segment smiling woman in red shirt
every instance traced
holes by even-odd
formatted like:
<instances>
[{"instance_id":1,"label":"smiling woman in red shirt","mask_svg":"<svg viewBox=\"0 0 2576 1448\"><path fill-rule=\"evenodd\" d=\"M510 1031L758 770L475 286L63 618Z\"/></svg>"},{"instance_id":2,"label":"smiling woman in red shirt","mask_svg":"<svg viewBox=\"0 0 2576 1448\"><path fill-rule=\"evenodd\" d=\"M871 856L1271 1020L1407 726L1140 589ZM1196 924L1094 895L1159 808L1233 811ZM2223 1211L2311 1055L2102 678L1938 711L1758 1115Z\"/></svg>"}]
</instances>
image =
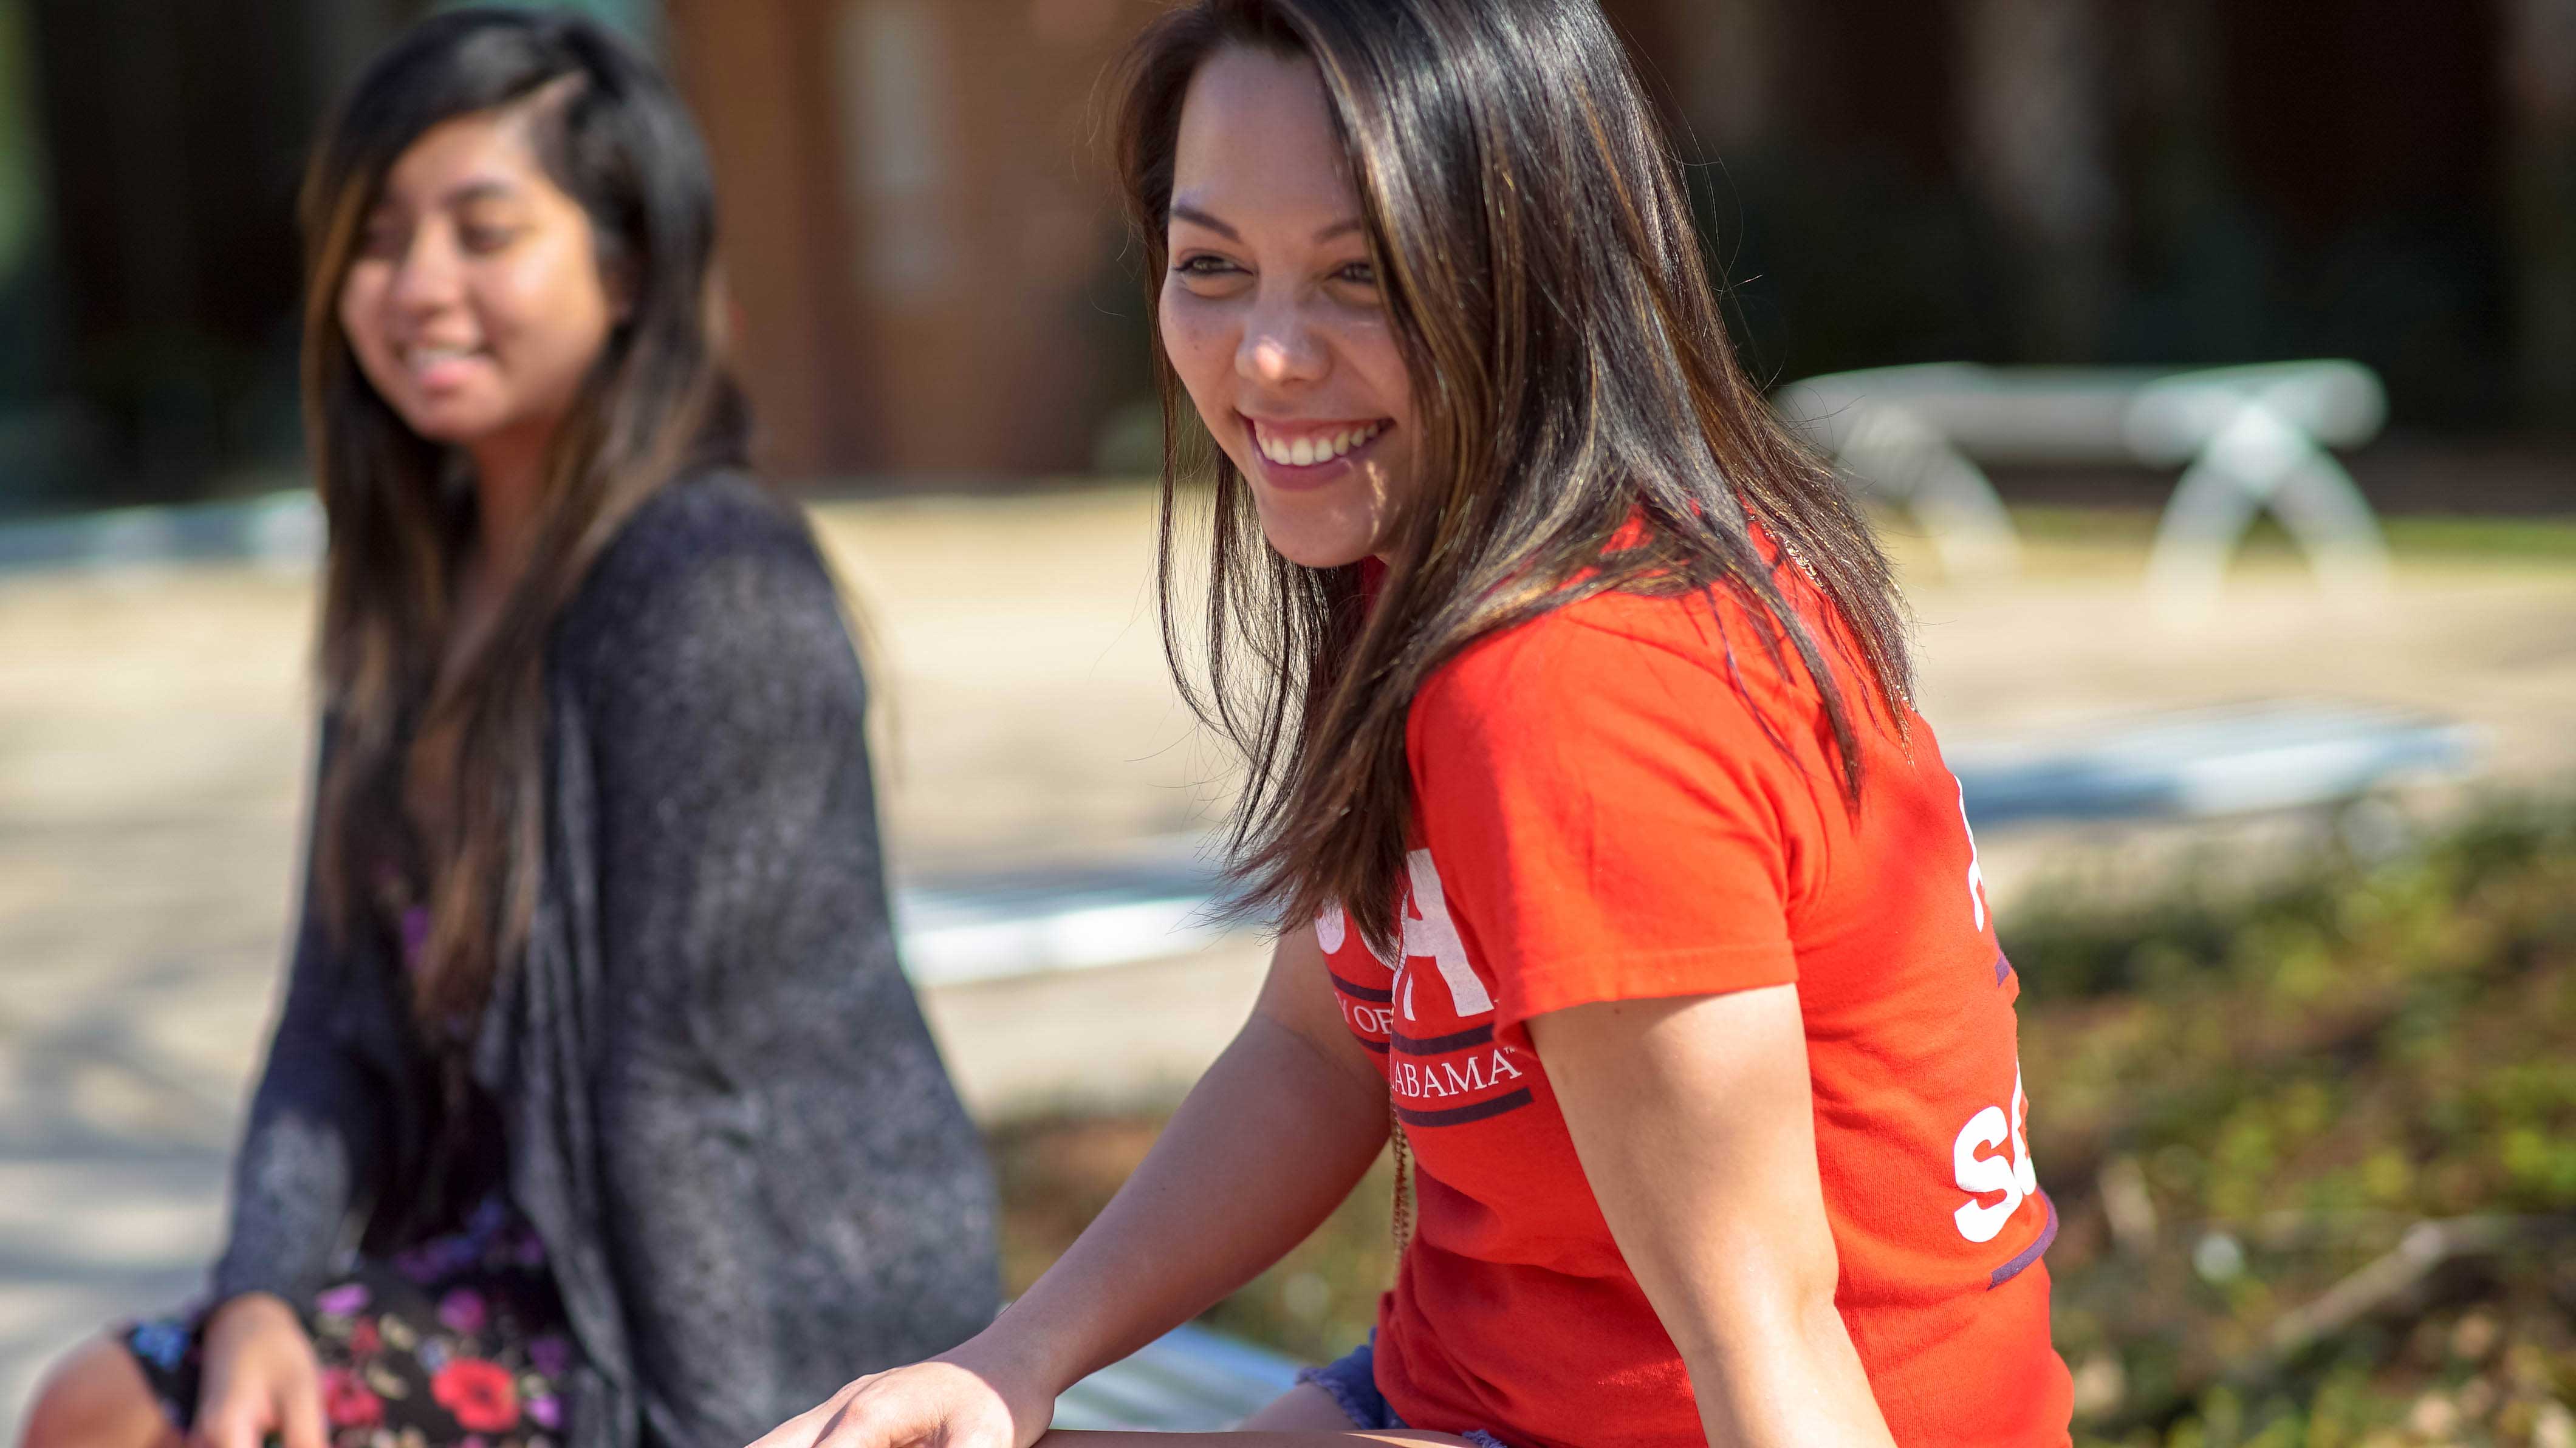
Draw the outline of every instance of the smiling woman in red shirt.
<instances>
[{"instance_id":1,"label":"smiling woman in red shirt","mask_svg":"<svg viewBox=\"0 0 2576 1448\"><path fill-rule=\"evenodd\" d=\"M1123 74L1119 161L1153 281L1170 437L1164 553L1167 635L1185 684L1250 763L1234 836L1240 884L1284 929L1256 1012L1103 1217L995 1326L941 1359L857 1382L764 1440L771 1448L1012 1447L1039 1439L1060 1390L1203 1309L1299 1241L1352 1187L1393 1130L1417 1166L1408 1240L1372 1340L1245 1424L1296 1440L1588 1445L2059 1445L2068 1442L2069 1376L2049 1343L2046 1250L2057 1224L2026 1151L2011 968L1998 945L1958 787L1911 701L1903 614L1884 559L1838 483L1780 431L1732 359L1674 158L1595 0L1195 0L1146 32ZM1216 444L1204 654L1177 625L1174 579L1192 573L1183 406Z\"/></svg>"}]
</instances>

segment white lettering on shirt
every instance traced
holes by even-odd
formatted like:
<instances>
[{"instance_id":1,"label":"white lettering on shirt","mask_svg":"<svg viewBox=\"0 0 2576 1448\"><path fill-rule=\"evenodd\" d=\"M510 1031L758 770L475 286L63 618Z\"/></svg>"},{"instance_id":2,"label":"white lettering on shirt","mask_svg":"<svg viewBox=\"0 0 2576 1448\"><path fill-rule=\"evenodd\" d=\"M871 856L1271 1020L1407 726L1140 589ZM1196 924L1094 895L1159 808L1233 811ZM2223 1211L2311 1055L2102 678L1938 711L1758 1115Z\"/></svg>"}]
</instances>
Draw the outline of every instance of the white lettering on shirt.
<instances>
[{"instance_id":1,"label":"white lettering on shirt","mask_svg":"<svg viewBox=\"0 0 2576 1448\"><path fill-rule=\"evenodd\" d=\"M1410 851L1407 860L1413 906L1403 922L1402 943L1406 968L1417 956L1431 959L1450 991L1456 1013L1463 1019L1493 1012L1495 1003L1471 966L1455 925L1446 909L1444 889L1427 848ZM1411 977L1407 973L1401 995L1404 1019L1415 1020Z\"/></svg>"},{"instance_id":2,"label":"white lettering on shirt","mask_svg":"<svg viewBox=\"0 0 2576 1448\"><path fill-rule=\"evenodd\" d=\"M1400 1095L1413 1099L1456 1096L1479 1092L1524 1075L1522 1069L1513 1065L1504 1049L1497 1047L1463 1059L1435 1063L1397 1062L1392 1069L1392 1081Z\"/></svg>"},{"instance_id":3,"label":"white lettering on shirt","mask_svg":"<svg viewBox=\"0 0 2576 1448\"><path fill-rule=\"evenodd\" d=\"M1971 1197L1953 1212L1954 1223L1964 1239L1981 1245L1994 1239L2026 1199L2036 1194L2038 1187L2025 1136L2027 1104L2018 1063L2010 1107L1988 1105L1973 1115L1954 1141L1954 1182ZM1981 1154L2010 1141L2010 1150L1989 1156ZM1981 1203L1980 1198L1997 1192L2003 1195L1994 1203Z\"/></svg>"},{"instance_id":4,"label":"white lettering on shirt","mask_svg":"<svg viewBox=\"0 0 2576 1448\"><path fill-rule=\"evenodd\" d=\"M1330 955L1340 951L1347 938L1347 917L1339 902L1326 902L1316 917L1315 926L1318 942L1325 954Z\"/></svg>"}]
</instances>

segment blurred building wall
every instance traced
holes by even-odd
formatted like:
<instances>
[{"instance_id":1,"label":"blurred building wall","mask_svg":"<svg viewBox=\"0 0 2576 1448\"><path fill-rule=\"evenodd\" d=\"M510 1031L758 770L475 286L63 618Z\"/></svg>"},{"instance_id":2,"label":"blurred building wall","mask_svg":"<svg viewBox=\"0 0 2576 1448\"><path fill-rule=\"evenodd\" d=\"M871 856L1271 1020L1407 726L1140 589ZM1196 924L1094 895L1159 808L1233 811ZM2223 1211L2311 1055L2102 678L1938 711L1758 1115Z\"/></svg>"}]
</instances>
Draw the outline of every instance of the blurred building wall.
<instances>
[{"instance_id":1,"label":"blurred building wall","mask_svg":"<svg viewBox=\"0 0 2576 1448\"><path fill-rule=\"evenodd\" d=\"M2522 416L2555 420L2561 427L2576 426L2576 0L2507 0L2504 19L2505 91L2510 136L2504 161L2508 191L2508 221L2515 263L2514 324Z\"/></svg>"},{"instance_id":2,"label":"blurred building wall","mask_svg":"<svg viewBox=\"0 0 2576 1448\"><path fill-rule=\"evenodd\" d=\"M2569 143L2576 0L2265 0L1960 0L1896 8L1866 0L1604 0L1680 125L1750 359L1765 378L1931 358L2145 365L2353 355L2389 379L2400 424L2451 432L2566 429L2576 411L2576 148ZM671 49L723 158L738 257L754 374L780 461L795 470L917 473L1059 471L1119 458L1147 389L1141 314L1084 125L1101 65L1153 4L1127 0L672 0Z\"/></svg>"},{"instance_id":3,"label":"blurred building wall","mask_svg":"<svg viewBox=\"0 0 2576 1448\"><path fill-rule=\"evenodd\" d=\"M274 487L295 476L301 449L296 395L299 265L294 200L307 149L328 107L376 50L434 0L0 0L0 513ZM652 0L586 0L580 7L650 36Z\"/></svg>"},{"instance_id":4,"label":"blurred building wall","mask_svg":"<svg viewBox=\"0 0 2576 1448\"><path fill-rule=\"evenodd\" d=\"M188 488L217 461L292 452L294 284L292 189L312 114L324 101L319 60L339 27L340 0L235 7L133 0L27 0L9 5L25 85L8 94L39 229L12 282L33 282L39 318L8 308L15 335L0 347L26 360L12 398L38 455L24 458L12 490L109 494Z\"/></svg>"},{"instance_id":5,"label":"blurred building wall","mask_svg":"<svg viewBox=\"0 0 2576 1448\"><path fill-rule=\"evenodd\" d=\"M1662 35L1662 70L1712 169L1712 215L1757 362L1788 378L1836 366L1942 358L2081 363L2201 363L2328 355L2359 357L2389 379L2400 423L2448 430L2564 427L2576 411L2560 297L2576 246L2576 172L2567 139L2576 39L2571 0L2263 0L1956 0L1897 11L1860 0L1634 0L1614 6Z\"/></svg>"},{"instance_id":6,"label":"blurred building wall","mask_svg":"<svg viewBox=\"0 0 2576 1448\"><path fill-rule=\"evenodd\" d=\"M669 59L705 125L724 189L731 281L741 305L744 366L760 406L770 462L790 473L989 474L1086 470L1110 411L1148 390L1142 312L1090 128L1102 69L1156 7L1148 0L666 0Z\"/></svg>"},{"instance_id":7,"label":"blurred building wall","mask_svg":"<svg viewBox=\"0 0 2576 1448\"><path fill-rule=\"evenodd\" d=\"M60 464L69 451L70 407L61 394L56 303L59 287L53 260L51 215L34 89L35 59L23 0L0 0L0 508L13 496L25 498L58 492L65 486Z\"/></svg>"},{"instance_id":8,"label":"blurred building wall","mask_svg":"<svg viewBox=\"0 0 2576 1448\"><path fill-rule=\"evenodd\" d=\"M2576 0L1932 0L1604 0L1679 125L1747 357L1765 380L1912 360L2172 364L2347 354L2388 377L2399 427L2442 433L2576 436ZM762 413L764 457L783 474L926 479L1138 466L1151 435L1144 307L1091 129L1103 67L1161 0L583 0L656 44L701 117L717 162L744 368ZM424 0L0 0L0 506L230 489L295 466L293 181L322 107Z\"/></svg>"}]
</instances>

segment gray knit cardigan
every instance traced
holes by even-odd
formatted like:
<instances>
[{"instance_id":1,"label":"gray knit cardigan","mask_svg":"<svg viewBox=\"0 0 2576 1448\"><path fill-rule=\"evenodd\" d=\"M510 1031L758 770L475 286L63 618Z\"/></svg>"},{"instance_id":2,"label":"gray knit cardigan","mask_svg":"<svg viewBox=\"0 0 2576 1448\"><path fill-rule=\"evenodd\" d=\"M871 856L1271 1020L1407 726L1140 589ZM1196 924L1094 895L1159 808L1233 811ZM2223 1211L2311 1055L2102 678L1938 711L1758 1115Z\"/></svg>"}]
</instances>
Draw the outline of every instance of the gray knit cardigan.
<instances>
[{"instance_id":1,"label":"gray knit cardigan","mask_svg":"<svg viewBox=\"0 0 2576 1448\"><path fill-rule=\"evenodd\" d=\"M566 1396L572 1448L736 1448L857 1376L944 1350L989 1322L997 1307L996 1206L990 1171L897 961L863 734L864 686L831 582L799 513L742 476L713 472L672 485L628 521L557 624L547 664L549 804L544 882L526 955L502 979L474 1046L473 1073L500 1106L510 1195L541 1236L585 1360ZM308 886L285 999L236 1163L230 1237L212 1278L216 1298L263 1289L301 1306L348 1261L388 1182L409 1178L426 1143L425 1081L387 951L332 947Z\"/></svg>"}]
</instances>

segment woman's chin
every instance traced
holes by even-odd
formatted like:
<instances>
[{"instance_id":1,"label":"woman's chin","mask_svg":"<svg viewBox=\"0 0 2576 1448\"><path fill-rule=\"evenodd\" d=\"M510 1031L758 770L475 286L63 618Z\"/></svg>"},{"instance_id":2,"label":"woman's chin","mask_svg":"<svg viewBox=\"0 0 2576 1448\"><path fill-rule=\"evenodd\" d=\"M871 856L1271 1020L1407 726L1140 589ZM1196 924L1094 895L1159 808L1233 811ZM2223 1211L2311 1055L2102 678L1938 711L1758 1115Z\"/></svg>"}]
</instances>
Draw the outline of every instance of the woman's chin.
<instances>
[{"instance_id":1,"label":"woman's chin","mask_svg":"<svg viewBox=\"0 0 2576 1448\"><path fill-rule=\"evenodd\" d=\"M1355 473L1331 487L1307 491L1271 488L1259 476L1249 478L1251 496L1264 537L1273 551L1289 561L1308 568L1329 569L1354 563L1374 552L1384 530L1382 490L1367 485L1367 479Z\"/></svg>"},{"instance_id":2,"label":"woman's chin","mask_svg":"<svg viewBox=\"0 0 2576 1448\"><path fill-rule=\"evenodd\" d=\"M1331 569L1355 563L1373 552L1377 534L1373 518L1315 517L1282 516L1287 513L1307 510L1275 510L1266 506L1258 508L1264 535L1273 551L1291 562L1312 569Z\"/></svg>"},{"instance_id":3,"label":"woman's chin","mask_svg":"<svg viewBox=\"0 0 2576 1448\"><path fill-rule=\"evenodd\" d=\"M1290 562L1309 569L1324 570L1346 566L1359 561L1369 552L1365 548L1317 551L1312 549L1299 549L1283 546L1275 538L1272 542L1272 549Z\"/></svg>"},{"instance_id":4,"label":"woman's chin","mask_svg":"<svg viewBox=\"0 0 2576 1448\"><path fill-rule=\"evenodd\" d=\"M416 406L396 409L410 430L426 441L444 446L465 448L496 432L500 425L487 409L436 405Z\"/></svg>"}]
</instances>

